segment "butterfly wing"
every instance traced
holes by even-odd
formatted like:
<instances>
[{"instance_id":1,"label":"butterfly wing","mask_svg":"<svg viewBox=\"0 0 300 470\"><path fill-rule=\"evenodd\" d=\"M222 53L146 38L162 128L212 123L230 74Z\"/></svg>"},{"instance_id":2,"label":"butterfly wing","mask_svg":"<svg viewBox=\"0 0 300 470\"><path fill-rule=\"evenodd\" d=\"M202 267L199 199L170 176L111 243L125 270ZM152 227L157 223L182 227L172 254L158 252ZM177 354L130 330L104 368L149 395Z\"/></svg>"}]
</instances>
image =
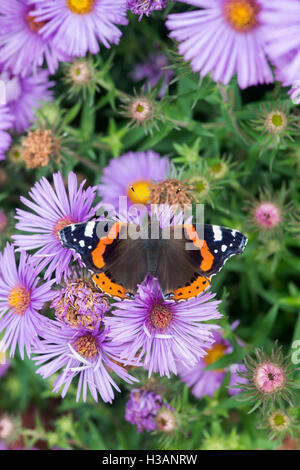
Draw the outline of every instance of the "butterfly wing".
<instances>
[{"instance_id":1,"label":"butterfly wing","mask_svg":"<svg viewBox=\"0 0 300 470\"><path fill-rule=\"evenodd\" d=\"M59 232L60 239L63 246L76 252L80 257L83 263L93 274L93 280L98 287L104 292L110 296L123 299L134 295L137 289L137 285L143 281L147 273L146 257L142 240L132 240L126 236L127 224L111 221L104 220L99 222L92 222L77 224L73 224L66 227Z\"/></svg>"},{"instance_id":2,"label":"butterfly wing","mask_svg":"<svg viewBox=\"0 0 300 470\"><path fill-rule=\"evenodd\" d=\"M163 240L163 248L160 253L160 260L157 271L157 277L162 288L163 294L176 300L186 300L196 296L208 288L212 277L222 268L224 264L231 256L242 253L246 245L247 239L241 232L227 228L205 224L206 225L182 225L182 239L175 239L176 228L171 229L170 240Z\"/></svg>"},{"instance_id":3,"label":"butterfly wing","mask_svg":"<svg viewBox=\"0 0 300 470\"><path fill-rule=\"evenodd\" d=\"M155 273L150 273L158 278L164 295L175 300L185 300L196 296L208 288L210 284L211 277L221 269L228 258L242 252L246 246L247 238L240 232L228 228L205 224L207 225L180 225L182 231L181 238L175 235L177 229L171 226L169 239L164 238L163 233L157 245L158 253L158 261ZM137 289L137 285L143 282L149 269L153 263L149 262L149 244L141 239L134 240L123 235L128 228L128 224L111 221L102 221L69 225L60 231L59 236L64 247L74 250L80 257L85 266L93 273L93 279L95 283L102 291L111 296L122 299L129 297L133 297Z\"/></svg>"}]
</instances>

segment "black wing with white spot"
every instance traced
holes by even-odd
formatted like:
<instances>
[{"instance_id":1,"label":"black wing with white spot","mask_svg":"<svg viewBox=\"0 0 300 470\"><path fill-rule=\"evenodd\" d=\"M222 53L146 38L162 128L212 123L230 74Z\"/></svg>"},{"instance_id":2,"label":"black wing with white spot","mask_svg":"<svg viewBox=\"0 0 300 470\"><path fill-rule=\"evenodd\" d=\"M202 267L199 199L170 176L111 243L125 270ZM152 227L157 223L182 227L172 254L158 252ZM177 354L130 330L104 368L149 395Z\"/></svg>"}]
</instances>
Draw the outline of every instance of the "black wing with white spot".
<instances>
[{"instance_id":1,"label":"black wing with white spot","mask_svg":"<svg viewBox=\"0 0 300 470\"><path fill-rule=\"evenodd\" d=\"M77 253L80 257L84 265L90 270L94 272L100 272L101 270L95 265L92 254L97 247L101 237L107 235L115 223L114 221L108 221L106 220L98 222L92 221L85 223L72 224L65 227L59 232L60 241L65 248L70 249Z\"/></svg>"},{"instance_id":2,"label":"black wing with white spot","mask_svg":"<svg viewBox=\"0 0 300 470\"><path fill-rule=\"evenodd\" d=\"M214 257L212 265L209 271L204 274L211 276L220 271L226 261L231 257L235 255L241 254L244 250L248 240L247 237L237 230L232 229L220 226L204 224L204 240L206 241L209 251Z\"/></svg>"}]
</instances>

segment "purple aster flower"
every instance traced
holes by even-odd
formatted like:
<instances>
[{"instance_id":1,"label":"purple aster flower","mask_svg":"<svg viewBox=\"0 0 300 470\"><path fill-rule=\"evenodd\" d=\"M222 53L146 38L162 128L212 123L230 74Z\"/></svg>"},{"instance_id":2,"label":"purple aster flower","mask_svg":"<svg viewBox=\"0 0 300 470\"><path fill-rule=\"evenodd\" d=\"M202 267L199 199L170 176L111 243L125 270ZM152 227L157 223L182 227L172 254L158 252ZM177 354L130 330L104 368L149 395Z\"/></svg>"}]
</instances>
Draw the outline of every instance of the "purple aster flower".
<instances>
[{"instance_id":1,"label":"purple aster flower","mask_svg":"<svg viewBox=\"0 0 300 470\"><path fill-rule=\"evenodd\" d=\"M221 386L224 380L226 373L226 369L204 371L204 369L209 365L225 356L233 351L231 344L223 337L220 331L214 331L213 336L215 341L212 347L206 349L207 354L192 368L188 367L184 363L178 364L179 374L182 381L192 388L192 392L195 397L199 399L206 395L212 397ZM230 383L231 387L236 383L238 382L236 372L242 366L235 364L229 368L231 374ZM233 395L235 392L232 388L229 389L229 394ZM232 330L235 326L233 323ZM236 393L241 392L237 390Z\"/></svg>"},{"instance_id":2,"label":"purple aster flower","mask_svg":"<svg viewBox=\"0 0 300 470\"><path fill-rule=\"evenodd\" d=\"M11 143L11 136L6 132L7 130L12 128L13 126L14 119L10 112L8 107L6 106L1 106L0 104L0 161L5 159L5 153L8 149Z\"/></svg>"},{"instance_id":3,"label":"purple aster flower","mask_svg":"<svg viewBox=\"0 0 300 470\"><path fill-rule=\"evenodd\" d=\"M269 3L267 10L263 11L261 16L264 23L268 24L268 27L264 29L264 38L266 45L266 49L270 59L276 67L276 75L279 80L283 82L284 86L292 85L294 81L300 80L300 2L297 0L274 0Z\"/></svg>"},{"instance_id":4,"label":"purple aster flower","mask_svg":"<svg viewBox=\"0 0 300 470\"><path fill-rule=\"evenodd\" d=\"M85 56L89 50L93 55L99 53L99 48L98 39L105 47L109 48L111 43L118 44L122 33L116 25L127 25L126 12L126 5L125 0L83 0L57 0L53 3L48 0L31 0L29 1L37 7L35 12L37 21L45 22L45 25L41 28L40 33L46 39L53 37L53 44L66 53L72 56Z\"/></svg>"},{"instance_id":5,"label":"purple aster flower","mask_svg":"<svg viewBox=\"0 0 300 470\"><path fill-rule=\"evenodd\" d=\"M22 132L28 128L31 123L35 121L35 109L40 108L42 102L52 100L54 94L48 89L54 85L54 83L49 81L49 72L46 70L40 70L31 76L23 77L13 74L6 70L1 70L0 66L0 80L4 82L6 89L6 94L7 106L14 119L15 128L17 132Z\"/></svg>"},{"instance_id":6,"label":"purple aster flower","mask_svg":"<svg viewBox=\"0 0 300 470\"><path fill-rule=\"evenodd\" d=\"M43 332L41 344L34 351L37 356L34 359L37 365L42 365L37 371L43 378L47 378L54 374L60 372L53 385L53 391L57 393L62 388L61 397L65 396L73 379L77 376L79 376L76 401L80 399L81 393L85 402L87 398L87 388L96 402L99 393L103 401L111 403L114 397L113 387L120 392L119 388L110 375L110 371L115 373L126 382L131 383L137 380L127 373L125 369L120 366L119 348L113 345L107 340L107 336L105 330L100 332L96 329L92 331L82 328L75 330L61 321L52 321L48 328Z\"/></svg>"},{"instance_id":7,"label":"purple aster flower","mask_svg":"<svg viewBox=\"0 0 300 470\"><path fill-rule=\"evenodd\" d=\"M137 428L138 432L142 432L144 429L148 432L152 431L156 429L156 423L155 419L158 411L165 405L161 396L153 391L140 389L133 389L130 394L130 398L126 404L125 420L138 427Z\"/></svg>"},{"instance_id":8,"label":"purple aster flower","mask_svg":"<svg viewBox=\"0 0 300 470\"><path fill-rule=\"evenodd\" d=\"M120 196L128 196L130 204L142 203L147 204L150 194L150 189L153 182L159 182L165 179L168 175L170 166L167 158L161 158L160 155L150 150L143 152L130 152L123 155L119 158L110 160L109 164L103 171L102 181L98 188L98 193L102 198L103 204L112 204L116 209L118 206ZM134 191L130 190L133 186Z\"/></svg>"},{"instance_id":9,"label":"purple aster flower","mask_svg":"<svg viewBox=\"0 0 300 470\"><path fill-rule=\"evenodd\" d=\"M179 53L183 55L186 61L191 61L191 68L202 76L211 73L213 80L227 84L236 72L239 86L243 88L261 83L273 83L273 76L267 60L264 43L265 25L262 17L270 2L266 0L180 0L183 2L201 8L193 11L168 15L167 26L171 31L170 36L180 42Z\"/></svg>"},{"instance_id":10,"label":"purple aster flower","mask_svg":"<svg viewBox=\"0 0 300 470\"><path fill-rule=\"evenodd\" d=\"M146 79L146 83L152 88L154 87L164 75L164 80L158 97L163 97L165 93L167 87L169 83L173 76L173 72L169 69L164 70L168 65L167 56L163 53L150 53L146 61L136 66L131 75L131 77L135 82L140 81Z\"/></svg>"},{"instance_id":11,"label":"purple aster flower","mask_svg":"<svg viewBox=\"0 0 300 470\"><path fill-rule=\"evenodd\" d=\"M10 346L10 356L14 356L17 344L22 358L24 358L24 350L26 349L27 355L30 356L32 346L38 341L38 336L45 327L47 327L48 319L39 313L43 307L45 303L51 299L53 295L51 288L53 281L45 282L38 287L40 266L33 264L33 259L24 252L21 252L19 266L17 267L14 250L13 246L7 244L1 259L0 312L0 332L4 330L4 334L1 340L1 350L6 351Z\"/></svg>"},{"instance_id":12,"label":"purple aster flower","mask_svg":"<svg viewBox=\"0 0 300 470\"><path fill-rule=\"evenodd\" d=\"M25 232L30 232L30 235L14 235L13 237L17 245L22 249L26 250L39 249L35 256L44 257L40 265L44 267L49 264L45 274L45 279L50 277L55 270L57 283L59 282L64 274L68 276L69 270L69 265L73 255L71 251L63 247L59 239L58 232L64 227L73 223L86 222L95 215L97 208L91 208L96 194L96 188L92 187L83 190L85 179L77 189L77 176L71 171L68 177L68 194L66 191L61 173L57 172L53 176L54 189L45 177L35 184L29 193L31 200L21 197L21 202L28 207L31 211L25 211L17 208L17 217L18 221L16 228Z\"/></svg>"},{"instance_id":13,"label":"purple aster flower","mask_svg":"<svg viewBox=\"0 0 300 470\"><path fill-rule=\"evenodd\" d=\"M127 8L131 10L133 14L139 15L139 21L141 20L144 14L148 16L155 10L161 10L165 8L168 2L168 0L127 0L126 4Z\"/></svg>"},{"instance_id":14,"label":"purple aster flower","mask_svg":"<svg viewBox=\"0 0 300 470\"><path fill-rule=\"evenodd\" d=\"M4 67L9 69L16 75L20 75L25 76L36 71L37 67L42 66L45 58L50 73L54 73L58 66L58 60L67 60L67 56L52 47L51 41L51 37L46 40L38 33L44 23L35 21L34 5L30 6L30 0L11 0L8 2L0 2L0 47L1 53L0 60Z\"/></svg>"},{"instance_id":15,"label":"purple aster flower","mask_svg":"<svg viewBox=\"0 0 300 470\"><path fill-rule=\"evenodd\" d=\"M205 355L207 347L213 343L214 339L211 330L217 327L211 324L203 324L204 321L221 318L221 316L217 310L218 301L209 302L215 295L208 292L188 301L178 302L164 300L161 291L158 281L149 277L139 287L135 300L125 300L116 304L115 308L112 312L113 316L104 319L106 325L110 326L109 335L116 344L123 344L122 357L130 361L136 359L138 363L143 359L143 365L149 372L149 376L154 372L158 372L162 375L170 376L170 372L177 374L176 361L181 361L192 366L198 362L201 357Z\"/></svg>"}]
</instances>

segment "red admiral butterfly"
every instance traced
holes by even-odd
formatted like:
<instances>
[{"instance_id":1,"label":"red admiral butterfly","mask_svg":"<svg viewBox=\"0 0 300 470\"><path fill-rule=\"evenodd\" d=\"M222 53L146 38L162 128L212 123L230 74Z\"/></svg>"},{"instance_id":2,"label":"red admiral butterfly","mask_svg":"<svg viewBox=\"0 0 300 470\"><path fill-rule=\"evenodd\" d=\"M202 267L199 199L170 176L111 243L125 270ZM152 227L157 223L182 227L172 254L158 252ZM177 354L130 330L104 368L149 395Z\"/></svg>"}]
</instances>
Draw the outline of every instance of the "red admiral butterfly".
<instances>
[{"instance_id":1,"label":"red admiral butterfly","mask_svg":"<svg viewBox=\"0 0 300 470\"><path fill-rule=\"evenodd\" d=\"M171 298L178 301L194 297L205 290L210 286L211 277L221 269L228 258L234 255L242 253L247 243L247 238L238 231L223 227L211 225L181 225L182 236L180 240L176 234L176 226L168 227L170 237L166 239L163 233L163 229L159 229L158 239L151 239L149 226L149 237L134 239L126 237L130 224L108 220L103 221L74 224L65 227L59 233L61 242L64 247L73 250L80 256L83 263L93 274L93 281L103 292L115 298L133 298L137 290L137 285L143 282L147 274L158 279L165 298ZM186 246L187 242L193 243L193 250L187 250Z\"/></svg>"}]
</instances>

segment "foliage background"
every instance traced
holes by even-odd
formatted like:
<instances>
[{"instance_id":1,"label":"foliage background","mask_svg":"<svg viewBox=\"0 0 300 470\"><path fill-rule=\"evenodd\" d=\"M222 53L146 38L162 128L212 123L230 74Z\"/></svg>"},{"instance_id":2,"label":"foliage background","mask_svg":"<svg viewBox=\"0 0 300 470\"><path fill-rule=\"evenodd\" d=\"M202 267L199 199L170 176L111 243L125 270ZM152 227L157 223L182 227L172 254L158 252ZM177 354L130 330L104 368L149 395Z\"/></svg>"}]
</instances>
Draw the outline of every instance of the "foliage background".
<instances>
[{"instance_id":1,"label":"foliage background","mask_svg":"<svg viewBox=\"0 0 300 470\"><path fill-rule=\"evenodd\" d=\"M223 358L222 366L239 361L256 347L263 346L270 352L276 338L288 354L294 340L300 339L300 257L300 231L291 231L300 202L299 180L300 174L300 139L297 127L293 141L287 140L275 148L268 147L265 136L252 125L263 102L285 103L292 114L300 119L299 107L288 101L287 91L278 83L268 86L260 86L241 91L234 80L226 87L217 85L209 77L202 80L176 55L176 45L168 38L164 23L167 11L155 13L146 21L139 22L132 16L119 45L91 59L98 71L100 84L97 91L70 96L64 78L64 67L60 67L55 77L56 105L45 106L39 118L62 123L62 128L71 138L62 155L62 161L37 170L27 170L22 162L8 160L0 165L8 176L0 195L1 210L9 216L9 226L1 236L1 250L14 232L15 209L20 206L19 200L42 175L49 177L58 167L66 177L71 169L92 185L100 183L102 171L110 159L129 151L152 149L170 158L187 175L203 175L209 183L209 190L200 200L205 203L205 219L207 223L219 224L242 230L250 239L243 255L230 260L222 271L213 280L213 289L223 301L221 323L229 339L235 338L229 327L234 320L241 321L236 333L245 343L245 348L236 347L232 355ZM228 397L227 380L213 398L195 399L176 376L170 380L157 378L165 388L165 395L178 411L184 425L177 434L165 437L157 433L137 433L136 428L123 419L129 391L122 385L123 394L118 394L113 404L96 403L90 398L87 403L75 403L74 387L63 400L51 393L51 384L36 375L33 362L15 357L8 372L0 381L0 412L14 415L22 424L21 435L13 446L20 447L87 449L277 449L282 439L269 440L265 430L256 430L262 416L257 412L248 415L250 405ZM128 120L120 112L120 91L133 95L133 87L142 92L142 83L134 84L129 77L136 63L144 61L153 48L164 51L168 56L175 77L160 105L166 120L158 123L159 129L147 134L142 127L128 126ZM285 217L281 232L269 239L251 227L251 202L259 197L259 190L269 189L273 195L286 190L285 202L292 204L289 210L283 209ZM224 158L228 165L228 173L219 180L211 178L210 168ZM290 411L297 420L299 395L296 408ZM176 128L169 118L175 119L182 124ZM142 383L146 381L146 374L140 373Z\"/></svg>"}]
</instances>

